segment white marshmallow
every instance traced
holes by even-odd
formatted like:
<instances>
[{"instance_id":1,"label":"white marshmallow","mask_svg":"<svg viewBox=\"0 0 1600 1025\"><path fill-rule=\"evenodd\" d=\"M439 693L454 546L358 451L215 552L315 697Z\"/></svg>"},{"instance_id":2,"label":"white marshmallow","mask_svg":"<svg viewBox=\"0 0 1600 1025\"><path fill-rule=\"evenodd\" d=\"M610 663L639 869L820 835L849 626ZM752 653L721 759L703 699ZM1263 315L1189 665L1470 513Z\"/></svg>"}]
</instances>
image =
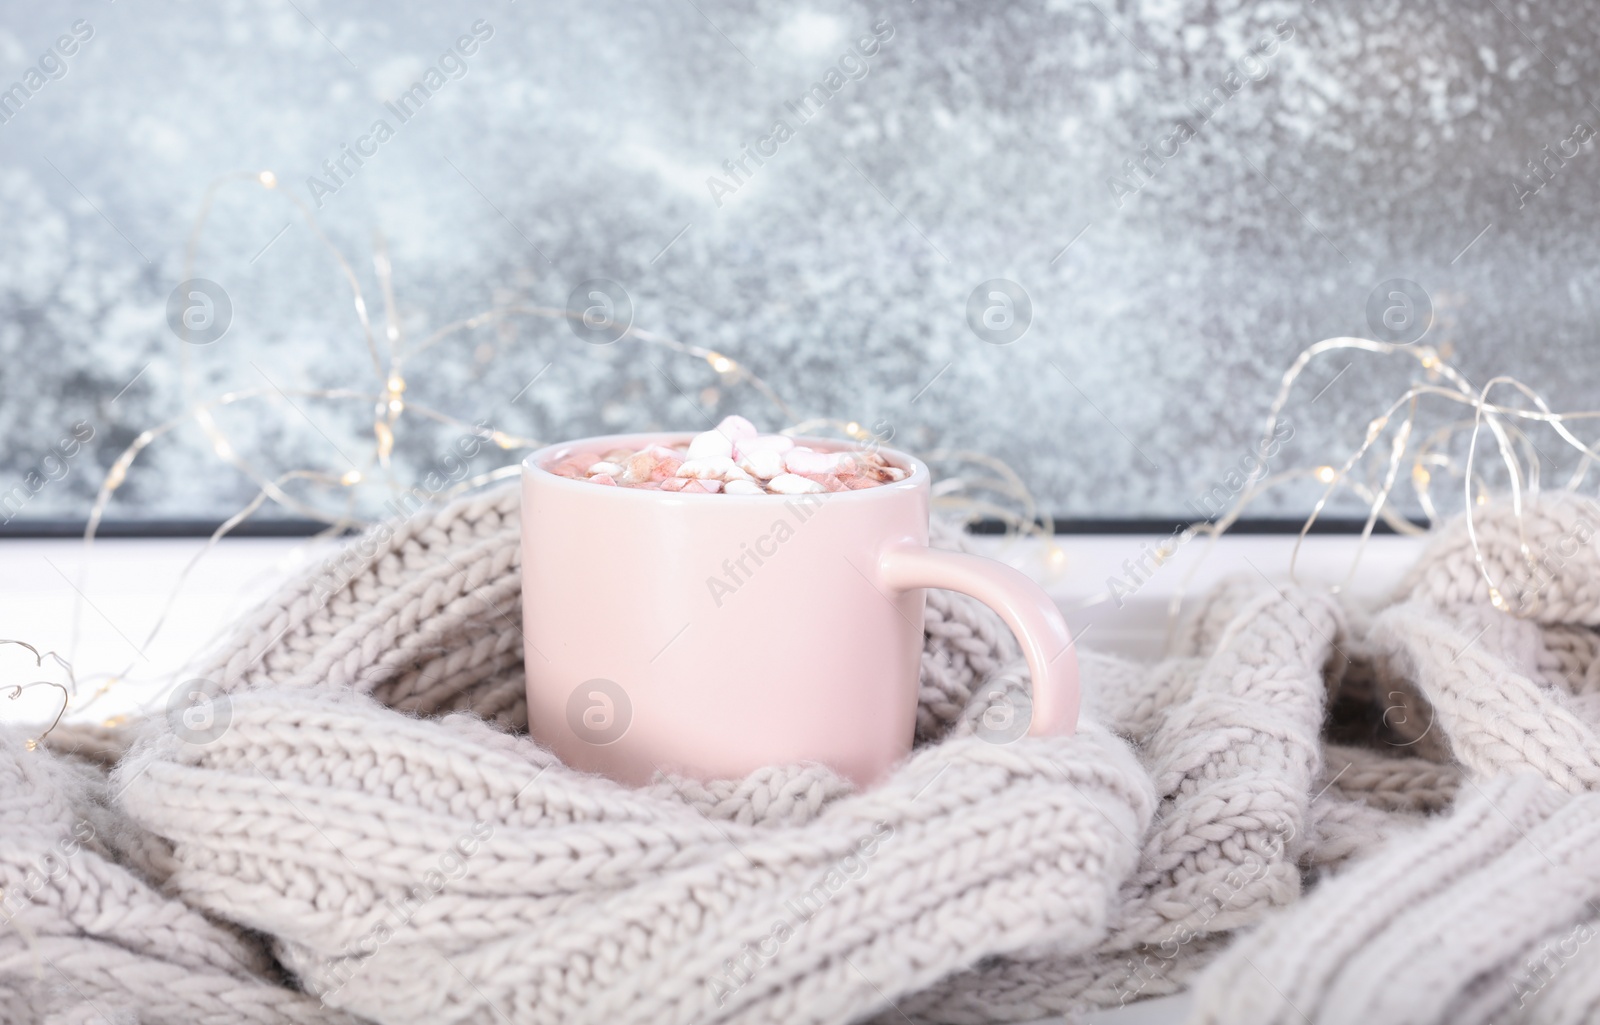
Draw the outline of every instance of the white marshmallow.
<instances>
[{"instance_id":1,"label":"white marshmallow","mask_svg":"<svg viewBox=\"0 0 1600 1025\"><path fill-rule=\"evenodd\" d=\"M753 438L741 439L735 445L737 455L744 455L758 451L768 451L782 453L795 447L795 441L784 435L772 434L770 435L759 435Z\"/></svg>"},{"instance_id":2,"label":"white marshmallow","mask_svg":"<svg viewBox=\"0 0 1600 1025\"><path fill-rule=\"evenodd\" d=\"M779 494L796 494L826 492L824 486L810 479L790 473L785 473L777 476L768 482L768 487L771 492Z\"/></svg>"},{"instance_id":3,"label":"white marshmallow","mask_svg":"<svg viewBox=\"0 0 1600 1025\"><path fill-rule=\"evenodd\" d=\"M683 462L676 472L676 477L727 481L734 480L752 480L751 476L728 457L714 457L710 458L692 458Z\"/></svg>"},{"instance_id":4,"label":"white marshmallow","mask_svg":"<svg viewBox=\"0 0 1600 1025\"><path fill-rule=\"evenodd\" d=\"M668 479L662 483L662 490L666 492L705 493L718 493L723 487L723 482L713 479L702 479L677 477Z\"/></svg>"},{"instance_id":5,"label":"white marshmallow","mask_svg":"<svg viewBox=\"0 0 1600 1025\"><path fill-rule=\"evenodd\" d=\"M623 475L624 470L624 466L614 462L606 461L601 461L595 463L588 468L589 475L604 474L609 475L614 477Z\"/></svg>"},{"instance_id":6,"label":"white marshmallow","mask_svg":"<svg viewBox=\"0 0 1600 1025\"><path fill-rule=\"evenodd\" d=\"M742 441L756 438L760 432L751 422L741 416L731 415L724 418L717 426L716 431L728 438L736 445Z\"/></svg>"},{"instance_id":7,"label":"white marshmallow","mask_svg":"<svg viewBox=\"0 0 1600 1025\"><path fill-rule=\"evenodd\" d=\"M718 431L714 430L696 435L689 444L687 455L689 460L699 460L717 458L732 459L735 444L731 438Z\"/></svg>"},{"instance_id":8,"label":"white marshmallow","mask_svg":"<svg viewBox=\"0 0 1600 1025\"><path fill-rule=\"evenodd\" d=\"M757 450L742 453L738 465L755 477L765 481L785 472L784 460L781 453L769 450Z\"/></svg>"},{"instance_id":9,"label":"white marshmallow","mask_svg":"<svg viewBox=\"0 0 1600 1025\"><path fill-rule=\"evenodd\" d=\"M759 484L751 481L741 480L734 480L726 483L723 487L723 493L733 495L752 495L765 494L767 490Z\"/></svg>"}]
</instances>

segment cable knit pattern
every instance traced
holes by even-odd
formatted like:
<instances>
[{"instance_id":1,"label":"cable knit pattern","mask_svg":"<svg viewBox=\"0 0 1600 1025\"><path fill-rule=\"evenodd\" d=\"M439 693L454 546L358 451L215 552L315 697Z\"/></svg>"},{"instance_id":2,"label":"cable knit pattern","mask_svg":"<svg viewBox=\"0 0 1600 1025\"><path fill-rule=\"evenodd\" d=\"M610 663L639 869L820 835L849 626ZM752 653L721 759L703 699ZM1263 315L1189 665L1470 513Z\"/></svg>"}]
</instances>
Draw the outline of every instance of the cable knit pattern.
<instances>
[{"instance_id":1,"label":"cable knit pattern","mask_svg":"<svg viewBox=\"0 0 1600 1025\"><path fill-rule=\"evenodd\" d=\"M1485 565L1494 581L1520 581L1517 588L1500 585L1514 616L1493 609L1460 527L1443 535L1408 577L1398 601L1377 615L1364 642L1375 656L1371 674L1391 702L1381 720L1405 750L1451 760L1450 766L1421 758L1377 759L1369 751L1326 749L1349 767L1329 780L1329 794L1363 793L1367 808L1434 813L1459 791L1461 803L1439 820L1389 829L1384 845L1344 844L1356 858L1302 904L1272 919L1224 953L1199 979L1193 1023L1385 1023L1593 1022L1600 1012L1600 756L1600 702L1594 701L1600 644L1600 562L1594 537L1600 530L1600 512L1593 503L1562 494L1539 502L1519 529L1505 508L1491 508L1479 524ZM1327 833L1320 843L1325 852L1337 840Z\"/></svg>"},{"instance_id":2,"label":"cable knit pattern","mask_svg":"<svg viewBox=\"0 0 1600 1025\"><path fill-rule=\"evenodd\" d=\"M1600 742L1593 727L1572 710L1569 694L1550 689L1518 671L1505 657L1451 624L1443 615L1418 604L1408 603L1393 607L1378 618L1372 636L1403 664L1402 672L1426 698L1435 718L1430 720L1443 738L1447 737L1457 760L1482 776L1529 766L1567 789L1587 789L1600 782Z\"/></svg>"},{"instance_id":3,"label":"cable knit pattern","mask_svg":"<svg viewBox=\"0 0 1600 1025\"><path fill-rule=\"evenodd\" d=\"M1597 936L1595 900L1600 894L1600 793L1569 797L1538 774L1523 773L1469 787L1458 810L1445 821L1389 846L1369 861L1329 882L1295 911L1244 939L1221 958L1200 983L1198 1022L1315 1022L1333 1025L1456 1023L1467 1025L1512 1021L1592 1021L1598 995L1592 974L1593 952L1586 952L1589 980L1568 978L1586 968L1573 962Z\"/></svg>"},{"instance_id":4,"label":"cable knit pattern","mask_svg":"<svg viewBox=\"0 0 1600 1025\"><path fill-rule=\"evenodd\" d=\"M0 1020L13 1023L48 1021L104 1023L183 1020L165 1012L176 1009L190 1021L335 1024L353 1021L349 1016L320 1006L316 999L282 984L266 951L235 929L210 921L197 905L164 893L165 866L147 856L151 838L110 806L114 791L90 760L72 754L55 757L27 751L17 731L0 731L0 920ZM79 738L68 728L52 739L67 746Z\"/></svg>"},{"instance_id":5,"label":"cable knit pattern","mask_svg":"<svg viewBox=\"0 0 1600 1025\"><path fill-rule=\"evenodd\" d=\"M889 779L864 794L821 766L770 766L739 780L658 779L636 790L571 770L528 741L521 666L518 489L507 486L379 527L247 617L202 673L221 692L215 736L157 718L120 733L63 727L40 752L0 729L0 976L0 1021L143 1023L995 1022L1068 1014L1173 991L1202 976L1198 1021L1296 1021L1274 987L1332 1021L1477 1020L1505 1011L1523 963L1554 942L1563 964L1534 993L1552 1020L1584 1021L1600 1003L1598 944L1559 948L1563 935L1600 919L1583 858L1600 764L1594 716L1600 709L1600 563L1583 535L1595 509L1567 496L1531 504L1522 532L1504 507L1482 509L1477 525L1491 574L1516 582L1514 617L1491 607L1458 522L1444 530L1385 608L1350 608L1321 592L1250 576L1227 581L1177 625L1172 655L1151 665L1084 651L1085 717L1077 736L993 743L978 726L990 700L1026 686L1015 642L989 611L962 595L929 592L915 752ZM1393 997L1402 973L1427 982L1416 999ZM1519 829L1551 855L1544 869L1520 848ZM960 545L960 533L936 524L938 543ZM1500 922L1537 902L1518 929Z\"/></svg>"},{"instance_id":6,"label":"cable knit pattern","mask_svg":"<svg viewBox=\"0 0 1600 1025\"><path fill-rule=\"evenodd\" d=\"M153 744L125 760L118 772L132 816L161 825L180 853L173 885L213 913L275 937L280 955L327 1002L380 1021L639 1021L829 1021L947 974L977 948L996 954L1045 938L1088 946L1100 936L1115 880L1127 872L1153 802L1127 748L1102 731L1088 731L1075 743L991 744L965 737L923 750L883 787L832 801L800 826L790 810L748 825L705 815L694 800L676 801L575 772L469 716L412 719L350 694L271 690L236 696L232 728L208 745ZM747 944L779 948L748 980L724 967ZM221 815L263 842L244 848L208 828ZM793 936L773 941L774 922L791 922ZM853 928L853 919L870 909L875 928Z\"/></svg>"},{"instance_id":7,"label":"cable knit pattern","mask_svg":"<svg viewBox=\"0 0 1600 1025\"><path fill-rule=\"evenodd\" d=\"M1021 1021L1173 991L1220 946L1214 937L1295 899L1299 892L1298 858L1308 847L1306 819L1321 758L1317 741L1324 705L1322 668L1340 619L1330 602L1241 580L1224 585L1216 600L1229 608L1229 624L1187 631L1190 651L1213 646L1205 659L1181 657L1138 676L1121 660L1086 655L1083 664L1094 711L1139 739L1143 758L1162 799L1155 825L1143 839L1139 869L1125 880L1111 933L1090 958L1073 958L1058 950L1039 951L1026 962L999 961L956 977L902 1004L898 1012L935 1022Z\"/></svg>"}]
</instances>

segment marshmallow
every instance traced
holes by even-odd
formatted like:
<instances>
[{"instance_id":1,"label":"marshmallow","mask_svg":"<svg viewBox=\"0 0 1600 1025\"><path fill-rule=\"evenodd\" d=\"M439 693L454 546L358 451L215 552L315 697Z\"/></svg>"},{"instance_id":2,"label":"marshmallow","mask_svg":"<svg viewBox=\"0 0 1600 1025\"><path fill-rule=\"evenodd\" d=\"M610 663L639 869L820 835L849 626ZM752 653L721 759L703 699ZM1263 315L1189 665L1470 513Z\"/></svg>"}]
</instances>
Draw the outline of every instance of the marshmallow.
<instances>
[{"instance_id":1,"label":"marshmallow","mask_svg":"<svg viewBox=\"0 0 1600 1025\"><path fill-rule=\"evenodd\" d=\"M731 440L736 447L742 441L756 438L760 433L757 429L749 420L737 415L731 415L724 418L717 426L716 431Z\"/></svg>"},{"instance_id":2,"label":"marshmallow","mask_svg":"<svg viewBox=\"0 0 1600 1025\"><path fill-rule=\"evenodd\" d=\"M622 474L621 483L630 486L650 482L660 462L651 451L643 451L634 454L627 460Z\"/></svg>"},{"instance_id":3,"label":"marshmallow","mask_svg":"<svg viewBox=\"0 0 1600 1025\"><path fill-rule=\"evenodd\" d=\"M663 483L659 486L662 491L685 493L716 493L722 489L723 485L720 480L708 480L689 478L674 478Z\"/></svg>"},{"instance_id":4,"label":"marshmallow","mask_svg":"<svg viewBox=\"0 0 1600 1025\"><path fill-rule=\"evenodd\" d=\"M698 460L716 458L732 459L735 444L732 439L717 430L697 434L690 442L687 455L689 460Z\"/></svg>"},{"instance_id":5,"label":"marshmallow","mask_svg":"<svg viewBox=\"0 0 1600 1025\"><path fill-rule=\"evenodd\" d=\"M786 495L825 492L827 488L813 480L790 473L785 473L777 476L768 482L768 489L773 493Z\"/></svg>"},{"instance_id":6,"label":"marshmallow","mask_svg":"<svg viewBox=\"0 0 1600 1025\"><path fill-rule=\"evenodd\" d=\"M750 474L735 464L731 458L723 457L698 459L691 458L678 467L676 476L689 478L712 479L724 481L733 480L751 480Z\"/></svg>"},{"instance_id":7,"label":"marshmallow","mask_svg":"<svg viewBox=\"0 0 1600 1025\"><path fill-rule=\"evenodd\" d=\"M747 419L733 414L722 419L715 429L695 435L689 443L672 446L652 443L636 451L618 448L604 452L564 450L548 467L552 473L600 484L688 494L723 493L739 495L832 493L858 490L905 479L909 472L894 466L878 451L821 451L800 445L784 434L763 434Z\"/></svg>"},{"instance_id":8,"label":"marshmallow","mask_svg":"<svg viewBox=\"0 0 1600 1025\"><path fill-rule=\"evenodd\" d=\"M766 480L786 472L782 454L776 451L758 449L754 451L742 452L738 465L754 477Z\"/></svg>"},{"instance_id":9,"label":"marshmallow","mask_svg":"<svg viewBox=\"0 0 1600 1025\"><path fill-rule=\"evenodd\" d=\"M795 447L795 442L787 436L779 434L771 435L758 435L752 438L739 440L736 444L736 448L740 454L746 454L758 451L768 451L782 453Z\"/></svg>"},{"instance_id":10,"label":"marshmallow","mask_svg":"<svg viewBox=\"0 0 1600 1025\"><path fill-rule=\"evenodd\" d=\"M878 453L863 453L857 464L857 472L873 483L897 482L906 478L907 471L890 465Z\"/></svg>"},{"instance_id":11,"label":"marshmallow","mask_svg":"<svg viewBox=\"0 0 1600 1025\"><path fill-rule=\"evenodd\" d=\"M836 473L853 466L854 462L849 453L837 452L817 452L811 449L797 446L785 452L783 457L786 469L792 474L821 474Z\"/></svg>"}]
</instances>

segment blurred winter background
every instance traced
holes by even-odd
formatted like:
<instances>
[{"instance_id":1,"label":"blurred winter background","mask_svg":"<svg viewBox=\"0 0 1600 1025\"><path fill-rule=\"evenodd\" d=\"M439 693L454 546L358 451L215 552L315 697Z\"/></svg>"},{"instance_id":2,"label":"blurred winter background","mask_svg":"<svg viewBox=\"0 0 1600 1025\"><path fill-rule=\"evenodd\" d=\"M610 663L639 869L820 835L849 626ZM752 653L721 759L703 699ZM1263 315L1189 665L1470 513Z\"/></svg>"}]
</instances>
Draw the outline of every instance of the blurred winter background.
<instances>
[{"instance_id":1,"label":"blurred winter background","mask_svg":"<svg viewBox=\"0 0 1600 1025\"><path fill-rule=\"evenodd\" d=\"M605 278L625 288L635 325L728 354L770 380L800 415L846 418L892 430L896 447L982 451L1009 461L1052 513L1082 519L1175 518L1247 456L1283 368L1310 342L1414 318L1475 380L1515 373L1565 409L1598 404L1596 210L1600 198L1598 26L1585 0L1356 0L1352 3L1083 0L1013 3L678 0L434 4L321 0L5 3L0 11L0 245L0 493L28 495L2 514L9 528L85 518L102 473L137 433L183 413L182 358L191 360L197 389L379 387L340 269L282 193L312 206L382 317L373 239L386 238L405 339L502 302L564 306L580 281ZM406 363L407 399L540 440L659 427L693 430L730 411L779 427L778 412L701 362L623 342L589 345L560 321L522 320L457 336ZM271 397L218 412L218 421L264 475L313 466L338 476L371 439L371 405ZM116 519L221 521L256 492L190 424L143 454L109 512ZM1417 369L1415 361L1354 356L1317 363L1288 411L1293 433L1279 459L1324 461L1348 450ZM218 283L232 308L225 335L205 346L179 340L166 315L206 187L220 174L274 172L275 192L243 179L220 190L194 257L194 275ZM461 431L406 418L395 452L401 478L432 465ZM1261 507L1262 514L1303 514L1316 493L1292 488ZM336 509L339 488L303 484L296 493ZM478 468L510 458L489 448Z\"/></svg>"}]
</instances>

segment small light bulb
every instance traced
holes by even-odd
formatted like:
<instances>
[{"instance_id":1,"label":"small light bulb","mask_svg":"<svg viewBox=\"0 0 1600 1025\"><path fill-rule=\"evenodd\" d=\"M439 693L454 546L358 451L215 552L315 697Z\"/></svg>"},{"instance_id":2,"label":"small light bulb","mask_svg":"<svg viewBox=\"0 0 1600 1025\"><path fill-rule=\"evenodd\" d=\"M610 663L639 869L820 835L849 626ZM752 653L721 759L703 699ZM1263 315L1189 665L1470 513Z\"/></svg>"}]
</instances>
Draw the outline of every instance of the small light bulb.
<instances>
[{"instance_id":1,"label":"small light bulb","mask_svg":"<svg viewBox=\"0 0 1600 1025\"><path fill-rule=\"evenodd\" d=\"M719 373L728 373L735 369L736 365L732 360L718 353L713 352L707 358L713 369Z\"/></svg>"},{"instance_id":2,"label":"small light bulb","mask_svg":"<svg viewBox=\"0 0 1600 1025\"><path fill-rule=\"evenodd\" d=\"M406 382L400 375L396 374L389 377L386 383L388 390L393 393L403 393L406 389Z\"/></svg>"},{"instance_id":3,"label":"small light bulb","mask_svg":"<svg viewBox=\"0 0 1600 1025\"><path fill-rule=\"evenodd\" d=\"M276 188L277 180L276 176L271 170L266 170L259 173L258 178L259 183L265 188L270 189Z\"/></svg>"},{"instance_id":4,"label":"small light bulb","mask_svg":"<svg viewBox=\"0 0 1600 1025\"><path fill-rule=\"evenodd\" d=\"M352 486L362 481L362 474L357 470L352 469L344 474L340 479L340 483L345 486Z\"/></svg>"},{"instance_id":5,"label":"small light bulb","mask_svg":"<svg viewBox=\"0 0 1600 1025\"><path fill-rule=\"evenodd\" d=\"M509 449L515 446L515 439L497 430L492 433L492 439L495 444L503 449Z\"/></svg>"},{"instance_id":6,"label":"small light bulb","mask_svg":"<svg viewBox=\"0 0 1600 1025\"><path fill-rule=\"evenodd\" d=\"M1337 473L1333 466L1324 465L1317 468L1315 472L1316 478L1321 482L1325 484L1330 484L1336 479Z\"/></svg>"}]
</instances>

